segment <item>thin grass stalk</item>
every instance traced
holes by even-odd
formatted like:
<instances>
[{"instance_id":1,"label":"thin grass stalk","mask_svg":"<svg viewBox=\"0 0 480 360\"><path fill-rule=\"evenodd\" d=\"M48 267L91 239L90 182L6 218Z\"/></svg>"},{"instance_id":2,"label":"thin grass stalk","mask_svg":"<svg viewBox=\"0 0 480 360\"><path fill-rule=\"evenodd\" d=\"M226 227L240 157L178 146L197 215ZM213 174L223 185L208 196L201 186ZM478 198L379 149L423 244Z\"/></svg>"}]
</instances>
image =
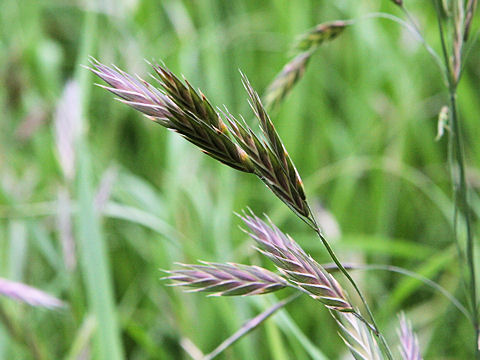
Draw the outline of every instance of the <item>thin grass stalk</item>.
<instances>
[{"instance_id":1,"label":"thin grass stalk","mask_svg":"<svg viewBox=\"0 0 480 360\"><path fill-rule=\"evenodd\" d=\"M455 188L455 198L456 196L455 206L459 208L464 217L467 236L466 256L469 274L470 288L470 299L472 315L472 320L475 332L475 353L477 358L480 358L480 354L479 347L477 343L480 333L478 315L478 307L476 293L476 282L474 252L474 239L467 193L467 186L465 174L465 166L463 142L457 111L456 91L450 93L450 98L451 118L453 134L452 135L454 151L459 172L459 183Z\"/></svg>"},{"instance_id":2,"label":"thin grass stalk","mask_svg":"<svg viewBox=\"0 0 480 360\"><path fill-rule=\"evenodd\" d=\"M469 299L471 310L471 320L474 328L475 336L474 343L475 345L474 350L475 358L480 360L480 351L478 341L480 333L478 314L478 308L476 292L476 282L474 252L474 239L472 226L470 216L470 208L468 200L468 190L466 181L463 139L461 131L461 126L459 122L457 104L457 88L460 77L460 71L456 72L454 67L453 70L446 45L444 30L441 18L440 5L438 0L433 0L437 15L437 19L445 64L448 70L448 86L452 131L451 135L453 151L458 168L458 184L454 184L455 208L455 214L459 210L464 217L467 236L466 251L467 264L469 275ZM461 68L462 48L462 44L455 44L456 40L462 42L457 33L454 42L454 57L459 69ZM455 234L455 241L459 242L457 234ZM454 21L459 21L458 15ZM460 24L456 24L457 29Z\"/></svg>"},{"instance_id":3,"label":"thin grass stalk","mask_svg":"<svg viewBox=\"0 0 480 360\"><path fill-rule=\"evenodd\" d=\"M326 239L322 233L320 228L316 222L316 221L313 217L313 221L315 225L314 229L335 264L338 268L351 284L358 295L359 296L372 324L374 333L380 340L382 346L384 350L385 354L389 360L393 360L393 356L391 351L375 320L373 313L370 308L363 294L356 283L343 265L339 260L335 253Z\"/></svg>"},{"instance_id":4,"label":"thin grass stalk","mask_svg":"<svg viewBox=\"0 0 480 360\"><path fill-rule=\"evenodd\" d=\"M260 314L253 318L247 322L236 332L231 336L224 341L216 348L211 352L204 356L202 360L210 360L215 358L232 345L246 335L255 329L261 324L273 315L278 311L294 300L300 296L300 292L292 295L286 299L278 302Z\"/></svg>"}]
</instances>

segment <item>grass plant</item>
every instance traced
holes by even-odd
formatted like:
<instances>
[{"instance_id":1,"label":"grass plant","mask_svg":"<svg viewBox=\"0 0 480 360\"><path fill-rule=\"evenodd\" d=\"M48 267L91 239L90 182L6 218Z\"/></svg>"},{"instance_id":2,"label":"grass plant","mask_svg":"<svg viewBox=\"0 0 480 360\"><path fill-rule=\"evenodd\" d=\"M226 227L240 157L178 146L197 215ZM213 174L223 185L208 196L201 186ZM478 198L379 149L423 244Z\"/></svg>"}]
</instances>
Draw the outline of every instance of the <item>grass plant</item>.
<instances>
[{"instance_id":1,"label":"grass plant","mask_svg":"<svg viewBox=\"0 0 480 360\"><path fill-rule=\"evenodd\" d=\"M0 90L0 100L7 119L0 126L0 358L180 359L336 359L348 353L356 359L480 358L476 245L480 207L478 192L478 95L476 0L432 1L420 6L406 1L327 3L305 0L295 3L241 1L230 5L214 0L195 3L182 0L119 2L114 9L90 0L73 4L8 0L0 4L0 77L5 85ZM98 86L111 92L123 103L175 134L155 130L155 124L132 122L137 113L115 105L103 91L92 88L92 72L103 81ZM165 63L149 63L154 75L143 76L141 58L161 58ZM23 303L63 309L59 311L44 311ZM162 282L158 280L158 268L167 269ZM231 215L248 206L252 208L237 217ZM91 54L89 70L81 68ZM103 64L112 58L120 67ZM244 231L233 231L238 223Z\"/></svg>"}]
</instances>

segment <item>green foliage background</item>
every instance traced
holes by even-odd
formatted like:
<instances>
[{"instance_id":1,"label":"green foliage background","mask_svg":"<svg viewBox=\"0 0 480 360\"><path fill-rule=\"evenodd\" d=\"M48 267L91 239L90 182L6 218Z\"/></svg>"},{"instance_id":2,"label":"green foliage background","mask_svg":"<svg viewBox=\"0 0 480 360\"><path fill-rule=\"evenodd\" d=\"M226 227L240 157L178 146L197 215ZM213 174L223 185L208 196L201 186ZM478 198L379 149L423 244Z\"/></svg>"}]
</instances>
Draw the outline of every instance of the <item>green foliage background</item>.
<instances>
[{"instance_id":1,"label":"green foliage background","mask_svg":"<svg viewBox=\"0 0 480 360\"><path fill-rule=\"evenodd\" d=\"M269 1L162 0L76 1L1 0L0 9L0 276L43 288L67 301L70 308L56 312L34 309L2 298L0 304L21 335L16 337L0 323L0 359L30 359L34 347L42 359L77 359L85 352L95 359L189 359L183 347L192 342L206 354L247 321L276 300L274 294L258 298L208 298L201 294L187 294L162 284L159 268L171 269L175 262L226 261L271 265L256 254L233 213L250 206L255 212L267 214L321 262L329 259L313 233L302 223L254 177L233 172L198 152L193 146L112 99L110 94L92 85L97 80L79 65L88 63L88 55L144 76L150 71L143 59L162 61L177 74L183 74L218 106L225 104L232 113L252 118L238 70L244 71L260 94L290 58L290 48L296 37L318 23L339 19L361 18L372 12L383 11L403 16L390 1L321 0ZM436 65L421 45L399 25L386 19L362 19L333 42L323 46L310 63L304 78L272 117L305 183L307 196L327 210L320 213L327 231L337 222L329 237L342 260L358 263L378 263L402 266L430 278L463 299L455 248L452 244L452 203L445 137L436 143L436 118L448 98ZM412 319L427 359L466 359L470 353L470 324L443 296L410 277L380 271L355 272L391 344L395 344L396 314L403 308ZM327 312L315 301L302 296L273 319L221 355L220 359L340 359L346 351ZM465 128L473 211L479 215L480 158L479 45L472 45L459 93L460 112ZM72 106L72 116L81 115L84 130L77 141L76 176L72 182L65 180L58 162L53 128L55 110L65 85L72 78L80 85L79 109ZM59 189L67 189L71 196L77 266L72 272L65 267L57 222ZM431 2L405 1L424 27L427 40L439 51L437 28ZM98 215L92 199L104 174L113 167L115 175L109 202Z\"/></svg>"}]
</instances>

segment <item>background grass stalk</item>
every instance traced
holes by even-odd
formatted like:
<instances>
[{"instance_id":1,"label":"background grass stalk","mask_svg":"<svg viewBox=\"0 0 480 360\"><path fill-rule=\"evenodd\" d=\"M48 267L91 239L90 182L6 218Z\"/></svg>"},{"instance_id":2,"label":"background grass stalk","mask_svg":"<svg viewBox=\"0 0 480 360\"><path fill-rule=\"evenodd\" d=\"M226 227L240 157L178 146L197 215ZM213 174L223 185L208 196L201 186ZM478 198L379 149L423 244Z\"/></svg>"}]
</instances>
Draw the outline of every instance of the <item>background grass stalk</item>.
<instances>
[{"instance_id":1,"label":"background grass stalk","mask_svg":"<svg viewBox=\"0 0 480 360\"><path fill-rule=\"evenodd\" d=\"M358 295L359 296L372 323L371 325L367 323L368 326L372 331L379 339L384 350L385 354L389 360L393 360L393 356L391 351L384 337L381 333L370 308L366 300L358 286L354 280L349 273L341 263L337 257L335 253L326 239L322 233L316 221L312 215L312 220L314 224L314 229L335 264L338 268L351 284ZM359 316L359 319L365 322L367 321Z\"/></svg>"},{"instance_id":2,"label":"background grass stalk","mask_svg":"<svg viewBox=\"0 0 480 360\"><path fill-rule=\"evenodd\" d=\"M86 11L84 16L83 33L75 76L80 86L80 113L79 117L82 121L80 126L81 132L76 144L76 152L78 156L78 162L77 175L75 187L79 210L76 217L76 232L80 252L79 256L82 269L82 273L87 295L87 301L92 308L97 322L95 352L99 358L106 358L119 360L124 358L120 330L116 316L113 286L111 281L113 277L110 270L106 246L101 227L99 216L94 204L93 175L92 163L88 143L85 137L86 125L86 111L89 101L90 89L89 78L90 74L82 69L80 65L88 55L94 52L95 45L94 41L97 28L97 15L92 11ZM88 5L94 6L93 1L87 1Z\"/></svg>"},{"instance_id":3,"label":"background grass stalk","mask_svg":"<svg viewBox=\"0 0 480 360\"><path fill-rule=\"evenodd\" d=\"M451 139L456 163L458 167L458 183L454 184L455 210L456 214L458 209L464 218L467 238L466 241L466 252L467 264L469 275L469 292L471 312L471 320L475 331L474 346L475 359L480 359L480 352L478 343L479 333L478 310L476 291L476 282L474 252L474 243L472 226L470 216L470 208L468 200L468 190L465 173L465 168L464 149L461 128L459 121L457 105L457 89L460 78L460 72L452 68L452 64L446 46L445 37L438 0L433 0L437 16L438 25L445 65L448 70L447 76L450 107L452 133L450 139ZM454 39L454 48L460 48L458 52L454 50L454 62L461 69L461 61L464 37ZM455 241L459 242L458 236L455 231ZM454 20L461 21L457 16ZM455 175L452 180L457 181ZM456 44L455 40L461 42Z\"/></svg>"},{"instance_id":4,"label":"background grass stalk","mask_svg":"<svg viewBox=\"0 0 480 360\"><path fill-rule=\"evenodd\" d=\"M455 206L459 208L464 217L467 236L466 256L469 275L469 280L470 284L469 289L472 317L472 321L475 333L475 349L476 359L480 358L480 352L477 340L479 336L478 309L476 293L476 282L474 252L474 239L471 222L467 191L468 191L465 175L465 165L463 143L458 116L456 96L456 86L450 89L450 97L451 119L453 134L452 133L453 146L459 173L459 183L455 187Z\"/></svg>"}]
</instances>

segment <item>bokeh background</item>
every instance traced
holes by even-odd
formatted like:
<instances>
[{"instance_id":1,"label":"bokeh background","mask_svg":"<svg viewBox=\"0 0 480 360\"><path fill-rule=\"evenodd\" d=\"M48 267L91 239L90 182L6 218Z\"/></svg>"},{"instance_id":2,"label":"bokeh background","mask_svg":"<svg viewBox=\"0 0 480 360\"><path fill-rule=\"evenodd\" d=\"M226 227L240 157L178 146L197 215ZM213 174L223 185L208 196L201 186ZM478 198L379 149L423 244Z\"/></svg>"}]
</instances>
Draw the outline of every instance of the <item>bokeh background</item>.
<instances>
[{"instance_id":1,"label":"bokeh background","mask_svg":"<svg viewBox=\"0 0 480 360\"><path fill-rule=\"evenodd\" d=\"M452 230L453 212L446 137L435 142L438 112L448 99L438 68L418 41L394 21L364 18L368 13L381 11L404 16L389 0L284 1L146 0L63 1L59 0L1 0L0 7L0 276L38 287L65 300L70 306L60 311L41 310L0 298L4 316L0 325L0 359L189 359L197 349L207 354L245 322L289 292L255 298L209 298L165 286L160 269L173 269L175 262L229 261L273 267L252 249L252 243L238 227L240 221L234 214L249 206L259 214L266 213L320 262L329 260L315 235L255 178L226 168L200 153L193 146L116 101L107 92L92 85L97 81L85 68L89 55L145 77L150 72L146 60L162 61L176 73L183 74L218 106L225 104L232 113L252 118L238 70L244 71L261 94L291 56L290 49L296 37L322 21L361 18L333 42L324 45L312 59L303 79L277 111L271 114L279 132L297 166L328 237L342 260L363 264L388 264L407 268L435 281L463 300ZM354 272L394 348L397 314L402 308L412 320L427 359L465 359L469 357L470 324L444 296L411 277L379 270ZM224 359L341 359L349 356L326 309L304 296L218 357ZM474 211L479 214L480 158L479 45L472 46L459 93L460 114L465 127L468 170ZM427 40L440 52L434 12L430 2L405 1L422 25Z\"/></svg>"}]
</instances>

